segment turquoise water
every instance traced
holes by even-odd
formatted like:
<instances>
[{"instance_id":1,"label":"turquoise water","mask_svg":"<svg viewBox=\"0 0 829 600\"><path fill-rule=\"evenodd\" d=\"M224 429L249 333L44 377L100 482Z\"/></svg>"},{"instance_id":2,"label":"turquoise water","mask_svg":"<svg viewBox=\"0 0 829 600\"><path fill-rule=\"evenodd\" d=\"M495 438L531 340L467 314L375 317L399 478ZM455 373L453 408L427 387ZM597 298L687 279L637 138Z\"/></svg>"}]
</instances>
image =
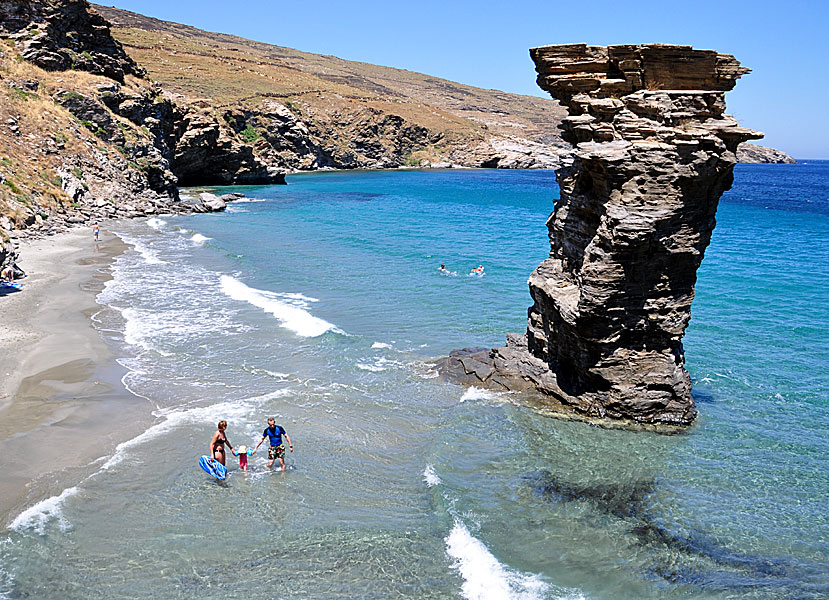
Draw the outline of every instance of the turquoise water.
<instances>
[{"instance_id":1,"label":"turquoise water","mask_svg":"<svg viewBox=\"0 0 829 600\"><path fill-rule=\"evenodd\" d=\"M829 420L829 162L803 165L738 165L734 189L723 198L713 239L702 265L685 349L701 417L686 434L671 436L610 430L541 416L504 395L437 382L428 361L458 347L499 345L507 331L523 331L530 299L525 279L549 251L545 222L557 192L553 173L495 171L334 173L290 176L288 186L238 188L256 201L234 204L226 214L171 217L121 223L114 228L134 247L117 260L96 320L129 370L123 382L152 412L143 434L103 453L87 479L19 515L0 539L0 596L11 598L593 598L821 598L829 595L829 491L826 437ZM246 475L231 458L227 484L214 482L196 466L219 419L229 420L228 436L235 445L254 443L272 414L296 444L286 473L269 472L260 451ZM483 277L468 274L479 263L486 267ZM456 275L440 275L441 262Z\"/></svg>"}]
</instances>

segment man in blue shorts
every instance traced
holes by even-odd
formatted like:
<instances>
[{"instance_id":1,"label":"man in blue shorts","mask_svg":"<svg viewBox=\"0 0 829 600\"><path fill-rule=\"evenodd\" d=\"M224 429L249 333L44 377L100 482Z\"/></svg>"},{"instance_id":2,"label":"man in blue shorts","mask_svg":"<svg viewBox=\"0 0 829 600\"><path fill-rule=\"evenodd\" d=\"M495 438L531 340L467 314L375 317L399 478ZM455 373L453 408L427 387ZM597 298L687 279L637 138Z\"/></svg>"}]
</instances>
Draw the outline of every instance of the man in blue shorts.
<instances>
[{"instance_id":1,"label":"man in blue shorts","mask_svg":"<svg viewBox=\"0 0 829 600\"><path fill-rule=\"evenodd\" d=\"M289 436L281 426L275 424L275 419L272 417L267 419L268 425L254 450L254 454L267 437L270 441L270 445L268 453L268 457L269 461L267 466L271 468L277 458L280 463L281 470L286 470L284 459L285 449L282 440L282 435L286 438L289 445L290 452L293 452L293 446Z\"/></svg>"}]
</instances>

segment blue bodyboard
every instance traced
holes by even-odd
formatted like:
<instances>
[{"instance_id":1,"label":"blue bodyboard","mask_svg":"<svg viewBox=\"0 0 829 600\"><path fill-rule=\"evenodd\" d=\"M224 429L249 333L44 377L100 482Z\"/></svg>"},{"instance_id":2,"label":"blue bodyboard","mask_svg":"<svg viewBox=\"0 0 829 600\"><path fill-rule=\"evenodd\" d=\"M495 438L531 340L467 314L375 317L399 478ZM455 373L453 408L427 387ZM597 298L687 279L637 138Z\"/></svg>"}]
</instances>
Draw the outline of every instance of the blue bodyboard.
<instances>
[{"instance_id":1,"label":"blue bodyboard","mask_svg":"<svg viewBox=\"0 0 829 600\"><path fill-rule=\"evenodd\" d=\"M22 289L22 284L11 282L0 282L0 287L8 287L16 289Z\"/></svg>"},{"instance_id":2,"label":"blue bodyboard","mask_svg":"<svg viewBox=\"0 0 829 600\"><path fill-rule=\"evenodd\" d=\"M226 479L227 472L226 467L219 462L205 455L200 456L199 464L203 470L217 479L223 481Z\"/></svg>"}]
</instances>

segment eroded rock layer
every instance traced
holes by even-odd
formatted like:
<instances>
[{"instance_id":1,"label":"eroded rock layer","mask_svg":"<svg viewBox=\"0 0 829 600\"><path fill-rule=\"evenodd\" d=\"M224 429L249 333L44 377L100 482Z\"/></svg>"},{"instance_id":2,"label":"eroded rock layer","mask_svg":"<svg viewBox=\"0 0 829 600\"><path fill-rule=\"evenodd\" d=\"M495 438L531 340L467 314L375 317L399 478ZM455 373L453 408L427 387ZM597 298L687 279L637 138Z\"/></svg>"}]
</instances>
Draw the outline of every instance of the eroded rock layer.
<instances>
[{"instance_id":1,"label":"eroded rock layer","mask_svg":"<svg viewBox=\"0 0 829 600\"><path fill-rule=\"evenodd\" d=\"M725 111L724 95L746 71L734 57L684 46L638 45L599 47L577 44L541 47L531 50L540 86L562 102L569 114L562 124L563 138L575 146L573 163L556 172L562 195L548 221L552 253L529 277L532 305L526 336L512 336L505 348L457 353L442 364L444 372L510 389L533 387L553 397L555 401L590 416L626 419L648 423L688 425L696 414L681 341L689 321L697 270L713 231L719 198L732 184L737 144L763 135L741 127Z\"/></svg>"}]
</instances>

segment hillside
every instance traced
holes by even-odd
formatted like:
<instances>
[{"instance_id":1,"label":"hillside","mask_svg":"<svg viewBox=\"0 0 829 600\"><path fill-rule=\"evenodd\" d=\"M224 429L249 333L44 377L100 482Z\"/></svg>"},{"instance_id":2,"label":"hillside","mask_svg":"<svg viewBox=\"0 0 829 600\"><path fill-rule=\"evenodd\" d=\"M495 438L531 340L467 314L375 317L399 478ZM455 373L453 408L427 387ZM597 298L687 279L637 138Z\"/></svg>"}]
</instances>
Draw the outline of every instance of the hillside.
<instances>
[{"instance_id":1,"label":"hillside","mask_svg":"<svg viewBox=\"0 0 829 600\"><path fill-rule=\"evenodd\" d=\"M303 161L285 151L269 158L287 168L395 166L395 157L372 166L372 152L354 164L344 147L343 136L366 137L361 129L377 115L393 115L429 132L416 140L404 162L409 165L452 164L509 168L555 167L570 147L561 140L558 125L566 113L555 100L478 88L418 73L309 53L160 20L119 9L96 5L94 9L113 24L113 33L136 62L146 68L148 75L167 89L186 97L207 99L216 109L243 109L232 117L239 124L253 113L274 110L269 100L277 101L317 133L322 146L330 136L328 147L334 163L344 160L349 164L330 164L307 156ZM742 144L737 156L741 162L796 162L783 152L753 144ZM267 118L258 123L258 127L267 127ZM360 142L351 149L360 155Z\"/></svg>"},{"instance_id":2,"label":"hillside","mask_svg":"<svg viewBox=\"0 0 829 600\"><path fill-rule=\"evenodd\" d=\"M428 161L475 166L527 167L555 166L561 141L557 125L565 113L555 100L485 90L413 72L307 53L159 20L117 9L97 5L93 8L113 24L113 34L130 56L167 90L192 100L204 99L235 129L251 128L265 139L257 148L273 164L291 169L334 167L391 167ZM277 139L295 120L300 130L295 133L305 147L289 148Z\"/></svg>"},{"instance_id":3,"label":"hillside","mask_svg":"<svg viewBox=\"0 0 829 600\"><path fill-rule=\"evenodd\" d=\"M333 168L464 167L555 168L570 150L560 137L558 127L564 112L555 100L485 90L413 72L307 53L167 22L116 9L91 5L85 0L0 0L0 131L6 140L0 151L0 264L14 261L14 237L55 233L70 225L102 219L192 209L179 200L177 186L192 185L284 183L285 172ZM755 162L791 160L775 150L756 147L741 155Z\"/></svg>"}]
</instances>

